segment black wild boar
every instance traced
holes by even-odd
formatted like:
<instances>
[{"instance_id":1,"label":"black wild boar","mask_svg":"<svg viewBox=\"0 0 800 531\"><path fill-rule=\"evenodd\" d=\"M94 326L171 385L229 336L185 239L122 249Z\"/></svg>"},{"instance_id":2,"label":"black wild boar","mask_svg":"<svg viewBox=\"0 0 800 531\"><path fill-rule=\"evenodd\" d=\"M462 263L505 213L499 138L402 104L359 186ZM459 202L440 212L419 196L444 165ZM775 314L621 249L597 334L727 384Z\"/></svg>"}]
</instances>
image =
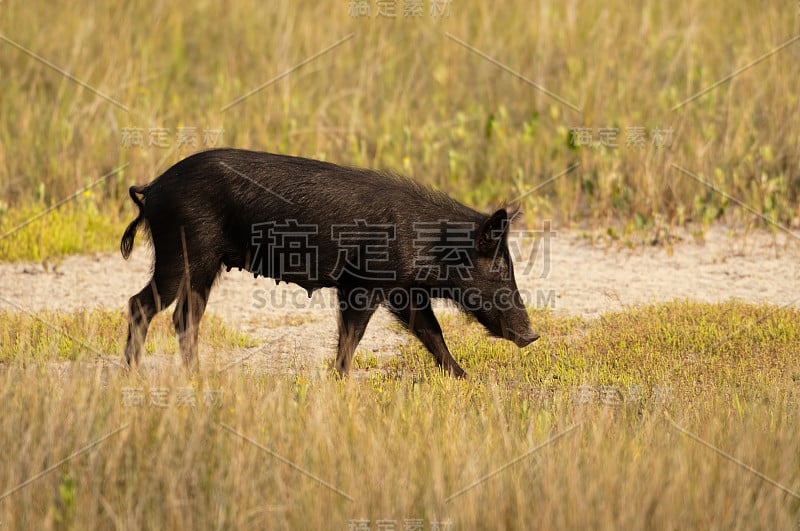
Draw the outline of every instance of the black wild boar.
<instances>
[{"instance_id":1,"label":"black wild boar","mask_svg":"<svg viewBox=\"0 0 800 531\"><path fill-rule=\"evenodd\" d=\"M540 337L532 331L515 279L506 241L511 217L505 208L485 216L440 193L398 176L303 158L232 149L218 149L195 154L178 163L147 185L130 187L129 194L141 211L122 236L121 251L124 259L130 256L137 228L143 221L150 233L155 255L152 280L129 301L129 328L125 354L128 365L137 365L150 320L177 299L173 320L186 366L197 369L197 329L212 287L223 266L298 284L310 293L325 286L339 290L339 337L335 368L342 374L349 372L353 354L375 309L383 304L417 336L443 369L458 377L466 375L449 352L430 304L433 298L447 298L483 324L489 332L524 347Z\"/></svg>"}]
</instances>

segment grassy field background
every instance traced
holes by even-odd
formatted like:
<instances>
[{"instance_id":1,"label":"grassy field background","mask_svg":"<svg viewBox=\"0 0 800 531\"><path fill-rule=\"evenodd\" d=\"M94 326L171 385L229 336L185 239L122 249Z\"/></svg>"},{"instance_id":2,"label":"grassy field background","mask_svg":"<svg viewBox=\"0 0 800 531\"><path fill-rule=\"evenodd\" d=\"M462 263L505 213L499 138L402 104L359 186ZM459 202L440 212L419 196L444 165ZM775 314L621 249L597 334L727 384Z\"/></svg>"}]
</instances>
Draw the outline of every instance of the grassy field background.
<instances>
[{"instance_id":1,"label":"grassy field background","mask_svg":"<svg viewBox=\"0 0 800 531\"><path fill-rule=\"evenodd\" d=\"M0 0L0 261L51 261L65 255L114 250L134 211L126 188L148 181L191 152L222 145L310 156L346 164L399 170L480 209L518 199L532 225L551 218L559 229L662 234L682 225L701 232L712 223L781 230L800 228L800 90L800 18L794 2L563 1L502 4L463 0L450 3L446 17L424 2L420 16L382 15L373 1L370 16L352 17L349 2L57 2ZM796 307L681 301L630 309L591 320L538 310L531 313L534 329L547 332L531 351L488 339L479 327L452 316L442 324L454 354L471 376L466 382L443 377L415 341L392 359L359 356L355 378L345 381L313 371L281 377L229 362L255 341L218 319L205 318L201 332L203 372L193 377L175 368L126 375L119 368L125 317L116 309L0 313L0 529L173 529L204 528L346 529L363 524L471 529L627 528L796 529L800 524L800 314ZM160 316L149 339L147 354L176 354L169 316Z\"/></svg>"},{"instance_id":2,"label":"grassy field background","mask_svg":"<svg viewBox=\"0 0 800 531\"><path fill-rule=\"evenodd\" d=\"M130 184L147 182L192 151L223 145L316 157L351 165L393 168L442 189L479 209L518 197L530 218L550 217L566 226L654 228L718 220L775 228L756 214L786 226L799 226L800 132L793 117L800 115L800 46L794 38L800 31L797 6L790 2L741 2L724 6L699 1L630 3L610 0L499 4L473 1L451 2L444 13L432 13L429 1L418 15L406 14L403 2L396 2L396 17L385 16L374 1L369 16L352 16L349 2L220 3L205 1L171 5L155 2L104 3L4 2L0 8L2 95L0 109L0 230L5 235L35 212L50 206L123 166L63 209L66 222L52 214L0 241L0 258L41 258L44 247L49 255L113 248L113 237L133 213L125 192ZM110 228L98 238L83 235L101 220Z\"/></svg>"},{"instance_id":3,"label":"grassy field background","mask_svg":"<svg viewBox=\"0 0 800 531\"><path fill-rule=\"evenodd\" d=\"M193 380L180 371L158 371L131 378L87 351L77 358L54 339L29 349L38 322L19 323L14 316L0 315L5 332L3 358L20 348L27 363L9 361L0 372L0 399L6 406L0 421L3 449L0 458L0 519L6 528L82 529L91 528L233 528L346 529L365 519L374 530L383 519L402 529L406 521L422 521L425 530L449 521L454 529L652 528L794 529L800 518L800 448L797 345L800 341L800 315L797 310L733 303L715 305L679 302L606 315L601 321L556 317L546 310L533 313L534 328L548 330L535 356L498 341L488 342L481 331L460 318L450 318L444 326L455 355L473 376L466 382L441 376L427 353L414 343L403 352L402 362L390 360L369 372L362 368L347 382L307 373L284 378L250 371L244 363L221 371L210 368ZM78 315L49 316L50 321L104 351L122 326L112 318L106 327L93 327ZM242 340L212 321L206 349L233 349ZM18 484L47 469L49 473L14 491Z\"/></svg>"}]
</instances>

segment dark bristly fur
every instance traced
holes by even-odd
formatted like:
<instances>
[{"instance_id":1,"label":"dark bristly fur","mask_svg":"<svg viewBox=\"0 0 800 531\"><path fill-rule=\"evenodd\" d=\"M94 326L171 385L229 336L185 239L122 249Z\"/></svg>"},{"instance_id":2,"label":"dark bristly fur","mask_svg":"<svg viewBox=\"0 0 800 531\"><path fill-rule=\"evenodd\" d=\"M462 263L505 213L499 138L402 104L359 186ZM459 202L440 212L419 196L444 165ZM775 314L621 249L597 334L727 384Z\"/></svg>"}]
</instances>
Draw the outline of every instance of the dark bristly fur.
<instances>
[{"instance_id":1,"label":"dark bristly fur","mask_svg":"<svg viewBox=\"0 0 800 531\"><path fill-rule=\"evenodd\" d=\"M343 374L350 369L353 353L376 307L384 305L417 336L442 368L459 377L465 374L450 354L429 301L435 297L450 298L484 325L494 335L510 339L522 347L535 340L515 282L506 240L511 215L503 208L488 217L444 195L398 175L345 167L309 159L242 150L220 149L198 153L177 163L148 185L130 187L130 195L140 212L122 236L120 250L125 259L130 255L138 226L143 222L150 233L155 255L152 280L129 301L129 329L125 355L129 364L137 364L150 321L160 311L178 300L173 319L186 366L197 369L197 326L203 314L210 291L222 267L246 269L254 273L297 284L310 292L323 287L337 288L340 300L339 341L335 367ZM361 262L341 271L341 247L332 236L336 225L393 226L386 257L380 263L391 279L375 279ZM453 262L420 276L415 223L470 226L469 239L456 253L468 272L446 272ZM278 254L270 240L255 241L256 227L274 227L294 223L316 227L302 251L314 250L313 263L306 263L315 274L283 269L273 261ZM389 289L407 294L414 304L403 304L386 296ZM501 290L510 294L512 304L502 308L493 303ZM351 304L352 295L360 289L370 294L367 304ZM447 245L447 229L442 229L433 243ZM360 242L357 252L368 253L367 242ZM477 297L467 301L465 292Z\"/></svg>"}]
</instances>

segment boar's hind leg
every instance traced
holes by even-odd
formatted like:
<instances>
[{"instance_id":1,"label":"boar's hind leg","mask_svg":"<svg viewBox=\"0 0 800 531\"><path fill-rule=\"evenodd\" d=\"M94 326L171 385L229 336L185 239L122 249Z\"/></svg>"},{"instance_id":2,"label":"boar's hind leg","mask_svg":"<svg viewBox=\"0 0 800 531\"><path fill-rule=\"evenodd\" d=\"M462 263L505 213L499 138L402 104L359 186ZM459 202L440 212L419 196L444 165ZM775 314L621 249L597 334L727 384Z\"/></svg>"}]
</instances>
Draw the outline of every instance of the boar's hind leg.
<instances>
[{"instance_id":1,"label":"boar's hind leg","mask_svg":"<svg viewBox=\"0 0 800 531\"><path fill-rule=\"evenodd\" d=\"M191 371L196 372L199 368L197 349L199 323L205 310L209 294L219 269L219 264L214 268L204 271L197 267L191 267L190 274L190 283L182 282L173 316L174 327L177 335L185 367Z\"/></svg>"},{"instance_id":2,"label":"boar's hind leg","mask_svg":"<svg viewBox=\"0 0 800 531\"><path fill-rule=\"evenodd\" d=\"M168 306L175 300L180 282L180 269L167 269L157 258L152 279L140 292L129 299L129 322L125 356L128 366L138 365L142 349L150 322L156 314Z\"/></svg>"},{"instance_id":3,"label":"boar's hind leg","mask_svg":"<svg viewBox=\"0 0 800 531\"><path fill-rule=\"evenodd\" d=\"M337 355L335 362L335 368L341 376L348 373L352 364L353 353L364 334L367 324L377 308L369 301L364 300L365 304L355 304L348 290L339 289L339 305L340 309L339 322L339 333Z\"/></svg>"},{"instance_id":4,"label":"boar's hind leg","mask_svg":"<svg viewBox=\"0 0 800 531\"><path fill-rule=\"evenodd\" d=\"M442 331L428 299L425 304L419 306L405 305L401 308L390 307L390 311L402 321L408 329L412 331L423 344L433 355L438 365L453 376L460 378L466 377L466 373L458 364L451 355L443 337Z\"/></svg>"}]
</instances>

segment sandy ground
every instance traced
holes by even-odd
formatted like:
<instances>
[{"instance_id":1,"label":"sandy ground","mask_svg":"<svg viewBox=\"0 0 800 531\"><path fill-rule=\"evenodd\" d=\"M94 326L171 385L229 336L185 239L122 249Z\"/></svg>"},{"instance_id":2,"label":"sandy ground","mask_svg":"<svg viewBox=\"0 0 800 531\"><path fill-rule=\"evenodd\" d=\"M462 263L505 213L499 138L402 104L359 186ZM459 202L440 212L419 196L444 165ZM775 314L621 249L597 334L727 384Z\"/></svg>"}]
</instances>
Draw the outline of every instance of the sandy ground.
<instances>
[{"instance_id":1,"label":"sandy ground","mask_svg":"<svg viewBox=\"0 0 800 531\"><path fill-rule=\"evenodd\" d=\"M513 242L517 283L531 306L548 306L560 313L593 317L639 304L685 298L701 301L722 301L734 298L750 302L766 302L777 305L800 305L800 238L764 233L737 234L724 228L714 228L699 242L688 236L670 246L642 246L631 249L618 245L596 245L575 233L559 233L550 241L549 252L541 244L537 252L524 244ZM317 291L310 300L305 291L295 285L275 285L274 281L235 271L224 273L211 295L207 311L223 318L228 324L259 339L261 346L229 354L227 358L210 360L217 368L236 363L259 365L278 371L305 368L324 368L333 356L336 342L335 293L331 290ZM149 281L150 250L139 241L130 260L125 262L118 254L68 257L55 267L32 263L0 264L0 309L32 312L44 308L64 310L99 307L114 309L125 307L127 299ZM359 348L381 357L397 355L398 347L411 339L406 333L398 331L387 311L375 315ZM156 355L148 363L165 363ZM171 356L168 363L178 363L177 356ZM201 363L209 363L201 351ZM441 306L437 311L453 311Z\"/></svg>"}]
</instances>

